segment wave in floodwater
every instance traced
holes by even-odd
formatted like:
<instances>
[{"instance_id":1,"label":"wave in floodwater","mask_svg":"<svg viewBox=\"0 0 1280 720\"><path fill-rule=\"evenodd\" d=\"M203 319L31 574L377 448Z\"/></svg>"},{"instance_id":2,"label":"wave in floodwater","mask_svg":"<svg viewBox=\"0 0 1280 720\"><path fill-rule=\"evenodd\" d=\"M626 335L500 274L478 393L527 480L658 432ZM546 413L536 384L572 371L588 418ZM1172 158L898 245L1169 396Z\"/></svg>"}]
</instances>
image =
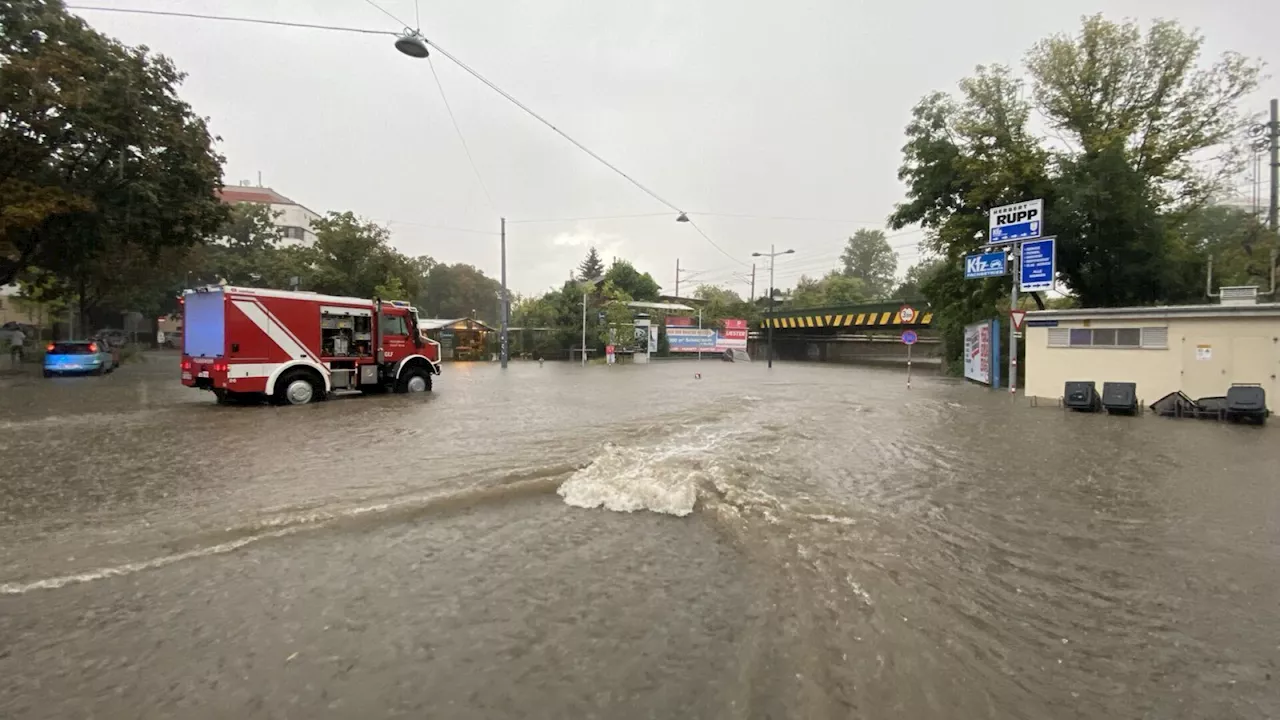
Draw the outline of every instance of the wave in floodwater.
<instances>
[{"instance_id":1,"label":"wave in floodwater","mask_svg":"<svg viewBox=\"0 0 1280 720\"><path fill-rule=\"evenodd\" d=\"M616 512L649 511L683 518L693 512L702 488L721 488L724 484L725 469L719 461L728 452L734 438L743 434L743 430L713 429L696 427L674 435L659 438L656 444L628 446L606 443L599 454L586 466L576 471L556 490L567 505L583 508L601 508Z\"/></svg>"}]
</instances>

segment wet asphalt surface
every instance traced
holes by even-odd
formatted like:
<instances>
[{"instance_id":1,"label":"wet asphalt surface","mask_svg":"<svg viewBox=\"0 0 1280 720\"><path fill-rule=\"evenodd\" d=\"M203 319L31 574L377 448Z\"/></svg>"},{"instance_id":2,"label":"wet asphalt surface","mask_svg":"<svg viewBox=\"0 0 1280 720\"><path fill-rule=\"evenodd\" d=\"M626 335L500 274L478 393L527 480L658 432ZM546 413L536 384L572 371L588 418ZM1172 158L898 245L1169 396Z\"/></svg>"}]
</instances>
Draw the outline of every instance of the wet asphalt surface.
<instances>
[{"instance_id":1,"label":"wet asphalt surface","mask_svg":"<svg viewBox=\"0 0 1280 720\"><path fill-rule=\"evenodd\" d=\"M349 398L300 408L224 407L177 382L177 356L158 354L105 378L0 377L0 713L5 718L1275 718L1280 707L1280 430L1196 422L1067 414L940 377L916 377L909 392L896 369L710 362L581 369L567 364L449 365L430 396Z\"/></svg>"}]
</instances>

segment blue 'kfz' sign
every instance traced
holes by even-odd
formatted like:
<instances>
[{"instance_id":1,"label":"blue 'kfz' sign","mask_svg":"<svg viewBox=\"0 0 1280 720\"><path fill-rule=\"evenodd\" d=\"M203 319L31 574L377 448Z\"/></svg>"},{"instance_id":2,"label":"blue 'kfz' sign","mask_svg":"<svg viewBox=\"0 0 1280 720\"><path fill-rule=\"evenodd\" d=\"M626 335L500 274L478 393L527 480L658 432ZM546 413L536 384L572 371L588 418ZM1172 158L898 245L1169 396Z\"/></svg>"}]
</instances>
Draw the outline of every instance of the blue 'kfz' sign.
<instances>
[{"instance_id":1,"label":"blue 'kfz' sign","mask_svg":"<svg viewBox=\"0 0 1280 720\"><path fill-rule=\"evenodd\" d=\"M965 279L974 279L1003 276L1007 273L1006 254L1002 251L993 252L965 256Z\"/></svg>"},{"instance_id":2,"label":"blue 'kfz' sign","mask_svg":"<svg viewBox=\"0 0 1280 720\"><path fill-rule=\"evenodd\" d=\"M1056 243L1054 238L1045 238L1039 240L1023 242L1021 246L1021 257L1020 288L1022 292L1051 291L1055 289L1055 277Z\"/></svg>"}]
</instances>

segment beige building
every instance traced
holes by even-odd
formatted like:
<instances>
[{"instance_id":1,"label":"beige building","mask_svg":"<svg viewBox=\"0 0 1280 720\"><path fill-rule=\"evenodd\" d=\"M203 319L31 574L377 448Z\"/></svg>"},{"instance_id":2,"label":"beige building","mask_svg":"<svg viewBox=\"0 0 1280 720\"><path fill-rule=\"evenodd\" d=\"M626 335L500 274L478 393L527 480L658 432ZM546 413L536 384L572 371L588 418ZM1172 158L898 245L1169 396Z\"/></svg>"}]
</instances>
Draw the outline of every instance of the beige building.
<instances>
[{"instance_id":1,"label":"beige building","mask_svg":"<svg viewBox=\"0 0 1280 720\"><path fill-rule=\"evenodd\" d=\"M319 214L278 193L271 188L243 184L236 186L225 186L217 192L222 201L229 204L248 203L267 205L273 213L273 224L280 228L282 237L281 245L314 245L316 238L312 225L317 220L321 218Z\"/></svg>"},{"instance_id":2,"label":"beige building","mask_svg":"<svg viewBox=\"0 0 1280 720\"><path fill-rule=\"evenodd\" d=\"M1095 381L1099 394L1107 381L1136 382L1138 400L1148 405L1179 389L1192 398L1224 395L1233 383L1259 384L1265 389L1269 409L1280 410L1280 303L1259 304L1176 306L1053 310L1027 313L1026 319L1025 394L1046 399L1061 398L1066 381Z\"/></svg>"}]
</instances>

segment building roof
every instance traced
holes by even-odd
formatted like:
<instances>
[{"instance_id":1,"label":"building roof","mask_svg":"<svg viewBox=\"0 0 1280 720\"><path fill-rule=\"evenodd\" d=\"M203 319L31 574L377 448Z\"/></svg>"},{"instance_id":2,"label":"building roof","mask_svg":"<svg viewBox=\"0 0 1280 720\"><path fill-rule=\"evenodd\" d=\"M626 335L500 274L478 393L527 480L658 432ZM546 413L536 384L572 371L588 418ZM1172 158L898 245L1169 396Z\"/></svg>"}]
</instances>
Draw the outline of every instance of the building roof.
<instances>
[{"instance_id":1,"label":"building roof","mask_svg":"<svg viewBox=\"0 0 1280 720\"><path fill-rule=\"evenodd\" d=\"M267 187L228 186L220 188L217 193L222 201L228 203L237 203L242 202L272 204L299 205L296 202Z\"/></svg>"},{"instance_id":2,"label":"building roof","mask_svg":"<svg viewBox=\"0 0 1280 720\"><path fill-rule=\"evenodd\" d=\"M481 321L467 317L462 318L442 319L436 318L420 319L418 325L420 330L429 331L438 330L447 328L454 329L469 329L490 330L494 329Z\"/></svg>"},{"instance_id":3,"label":"building roof","mask_svg":"<svg viewBox=\"0 0 1280 720\"><path fill-rule=\"evenodd\" d=\"M1268 317L1280 315L1280 303L1258 303L1246 305L1201 304L1193 305L1107 308L1074 308L1028 312L1026 318L1031 319L1071 320L1098 319L1164 319L1194 317Z\"/></svg>"},{"instance_id":4,"label":"building roof","mask_svg":"<svg viewBox=\"0 0 1280 720\"><path fill-rule=\"evenodd\" d=\"M632 309L645 310L678 311L686 311L691 312L696 309L688 305L675 303L661 303L632 301L625 304Z\"/></svg>"}]
</instances>

